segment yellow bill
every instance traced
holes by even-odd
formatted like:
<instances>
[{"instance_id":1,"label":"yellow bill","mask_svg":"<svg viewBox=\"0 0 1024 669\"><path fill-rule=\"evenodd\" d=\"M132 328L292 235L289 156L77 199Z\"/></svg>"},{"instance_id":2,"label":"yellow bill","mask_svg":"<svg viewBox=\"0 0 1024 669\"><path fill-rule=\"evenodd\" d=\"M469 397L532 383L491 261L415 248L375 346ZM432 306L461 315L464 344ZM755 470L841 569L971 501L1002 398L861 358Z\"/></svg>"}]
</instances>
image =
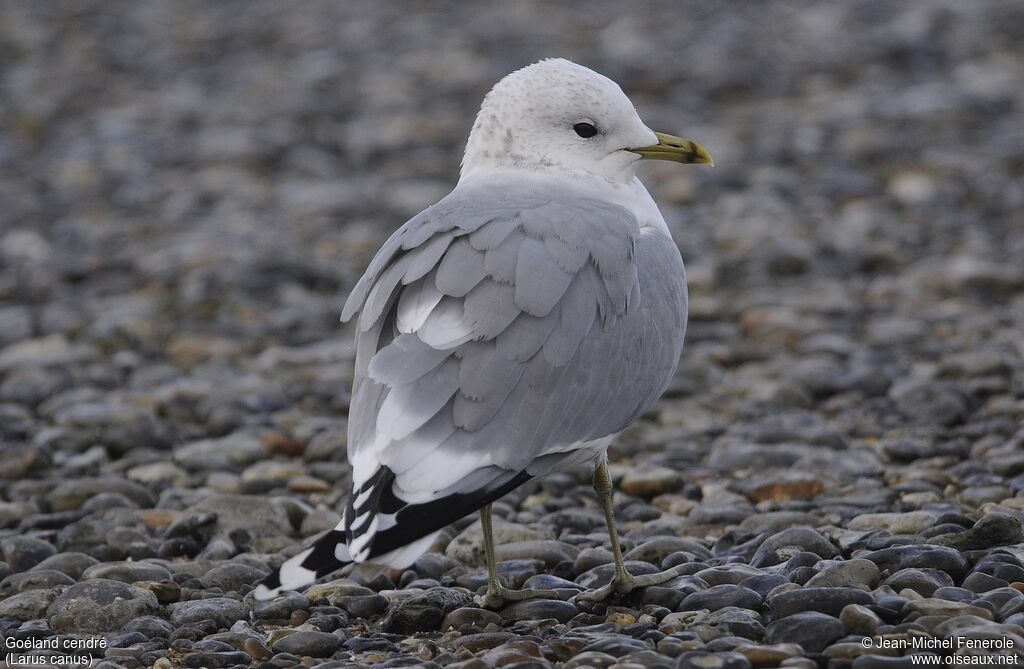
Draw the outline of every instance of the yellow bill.
<instances>
[{"instance_id":1,"label":"yellow bill","mask_svg":"<svg viewBox=\"0 0 1024 669\"><path fill-rule=\"evenodd\" d=\"M714 165L713 159L709 151L697 142L661 132L654 132L660 142L651 146L632 148L626 150L639 154L643 159L666 160L681 163Z\"/></svg>"}]
</instances>

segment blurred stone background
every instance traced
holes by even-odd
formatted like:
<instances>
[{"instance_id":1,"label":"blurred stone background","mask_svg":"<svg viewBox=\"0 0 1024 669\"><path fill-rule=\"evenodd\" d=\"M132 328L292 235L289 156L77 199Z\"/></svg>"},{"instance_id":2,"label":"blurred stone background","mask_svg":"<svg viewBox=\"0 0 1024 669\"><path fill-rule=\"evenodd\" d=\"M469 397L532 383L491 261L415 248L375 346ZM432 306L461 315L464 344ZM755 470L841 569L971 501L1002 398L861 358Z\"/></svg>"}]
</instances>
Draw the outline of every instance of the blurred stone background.
<instances>
[{"instance_id":1,"label":"blurred stone background","mask_svg":"<svg viewBox=\"0 0 1024 669\"><path fill-rule=\"evenodd\" d=\"M504 74L546 56L567 57L619 81L650 127L698 139L715 154L715 169L646 165L641 176L660 204L687 261L692 301L688 343L676 382L654 412L613 449L631 518L715 543L751 515L810 510L837 533L876 527L850 519L869 512L984 515L996 509L1019 520L1024 486L1024 85L1024 5L1017 0L864 2L378 2L1 2L0 11L0 536L35 540L102 560L195 555L210 545L174 543L166 527L205 498L243 493L292 501L290 525L270 532L278 543L252 544L245 536L205 558L290 551L300 539L330 525L345 489L344 424L352 351L349 331L337 323L343 299L380 243L407 218L445 195L457 179L463 144L483 94ZM498 515L543 526L545 515L514 496ZM572 500L571 484L561 478L544 489L552 509ZM128 535L103 530L129 523Z\"/></svg>"}]
</instances>

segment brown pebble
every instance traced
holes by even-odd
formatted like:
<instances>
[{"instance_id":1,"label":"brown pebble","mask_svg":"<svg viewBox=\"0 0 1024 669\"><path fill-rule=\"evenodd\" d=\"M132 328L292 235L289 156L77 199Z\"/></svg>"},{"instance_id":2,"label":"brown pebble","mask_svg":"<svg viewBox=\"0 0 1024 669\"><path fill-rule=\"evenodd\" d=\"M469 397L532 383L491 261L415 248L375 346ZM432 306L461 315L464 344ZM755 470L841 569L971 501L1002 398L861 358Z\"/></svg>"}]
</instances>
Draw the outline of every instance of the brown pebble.
<instances>
[{"instance_id":1,"label":"brown pebble","mask_svg":"<svg viewBox=\"0 0 1024 669\"><path fill-rule=\"evenodd\" d=\"M304 443L280 432L276 431L271 431L262 435L262 442L269 455L284 455L290 457L294 457L302 455L305 449Z\"/></svg>"},{"instance_id":2,"label":"brown pebble","mask_svg":"<svg viewBox=\"0 0 1024 669\"><path fill-rule=\"evenodd\" d=\"M259 660L269 659L274 654L262 643L258 639L250 637L244 641L241 647L241 650L253 658Z\"/></svg>"},{"instance_id":3,"label":"brown pebble","mask_svg":"<svg viewBox=\"0 0 1024 669\"><path fill-rule=\"evenodd\" d=\"M160 604L166 604L182 601L182 589L177 583L171 580L163 580L161 581L140 581L133 583L134 586L146 589L152 591Z\"/></svg>"}]
</instances>

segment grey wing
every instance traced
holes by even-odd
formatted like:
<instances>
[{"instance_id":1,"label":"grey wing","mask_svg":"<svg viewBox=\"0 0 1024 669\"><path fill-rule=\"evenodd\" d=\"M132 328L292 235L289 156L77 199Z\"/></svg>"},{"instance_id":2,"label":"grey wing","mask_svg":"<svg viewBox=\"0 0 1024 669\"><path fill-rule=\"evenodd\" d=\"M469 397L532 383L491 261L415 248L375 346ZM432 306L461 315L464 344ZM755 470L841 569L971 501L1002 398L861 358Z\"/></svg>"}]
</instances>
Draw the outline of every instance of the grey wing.
<instances>
[{"instance_id":1,"label":"grey wing","mask_svg":"<svg viewBox=\"0 0 1024 669\"><path fill-rule=\"evenodd\" d=\"M354 559L369 559L410 543L494 499L547 468L584 443L617 434L648 408L666 388L678 361L685 329L686 295L682 262L673 241L661 231L641 228L627 210L602 201L540 190L491 197L461 188L405 225L386 242L347 302L343 317L358 317L356 372L349 421L349 457L353 467L353 492L346 514L346 533Z\"/></svg>"}]
</instances>

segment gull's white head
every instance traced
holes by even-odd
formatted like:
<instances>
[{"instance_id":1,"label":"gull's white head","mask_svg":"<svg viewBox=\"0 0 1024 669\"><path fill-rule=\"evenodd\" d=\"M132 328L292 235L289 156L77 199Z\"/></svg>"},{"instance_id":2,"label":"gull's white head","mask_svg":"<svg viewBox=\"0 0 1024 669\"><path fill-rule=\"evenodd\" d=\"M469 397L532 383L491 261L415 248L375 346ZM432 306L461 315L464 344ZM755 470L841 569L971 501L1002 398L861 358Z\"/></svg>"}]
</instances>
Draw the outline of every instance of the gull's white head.
<instances>
[{"instance_id":1,"label":"gull's white head","mask_svg":"<svg viewBox=\"0 0 1024 669\"><path fill-rule=\"evenodd\" d=\"M496 84L484 99L469 138L462 163L462 177L478 170L499 167L534 169L547 168L586 172L614 181L629 181L634 177L637 162L643 158L659 158L680 162L711 163L710 155L697 143L653 131L643 123L631 102L615 82L589 69L563 59L546 59L511 73Z\"/></svg>"}]
</instances>

